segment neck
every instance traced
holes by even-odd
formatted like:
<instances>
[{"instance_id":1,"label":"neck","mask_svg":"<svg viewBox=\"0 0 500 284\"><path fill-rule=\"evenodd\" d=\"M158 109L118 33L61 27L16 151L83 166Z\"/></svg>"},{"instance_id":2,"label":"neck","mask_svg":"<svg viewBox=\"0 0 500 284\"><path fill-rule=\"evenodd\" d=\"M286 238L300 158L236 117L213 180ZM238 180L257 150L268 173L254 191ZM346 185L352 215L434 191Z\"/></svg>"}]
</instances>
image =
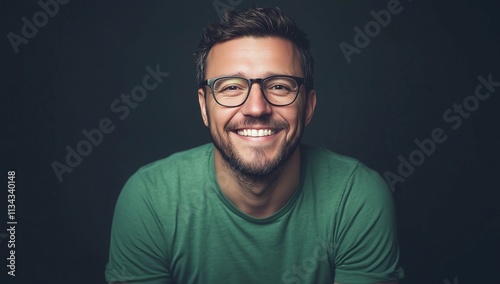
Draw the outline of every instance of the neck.
<instances>
[{"instance_id":1,"label":"neck","mask_svg":"<svg viewBox=\"0 0 500 284\"><path fill-rule=\"evenodd\" d=\"M221 189L225 196L241 211L255 218L265 218L275 213L284 206L295 192L300 181L300 146L298 146L283 167L277 172L268 176L259 178L242 176L242 174L232 169L225 161L218 150L215 148L215 167L217 179Z\"/></svg>"}]
</instances>

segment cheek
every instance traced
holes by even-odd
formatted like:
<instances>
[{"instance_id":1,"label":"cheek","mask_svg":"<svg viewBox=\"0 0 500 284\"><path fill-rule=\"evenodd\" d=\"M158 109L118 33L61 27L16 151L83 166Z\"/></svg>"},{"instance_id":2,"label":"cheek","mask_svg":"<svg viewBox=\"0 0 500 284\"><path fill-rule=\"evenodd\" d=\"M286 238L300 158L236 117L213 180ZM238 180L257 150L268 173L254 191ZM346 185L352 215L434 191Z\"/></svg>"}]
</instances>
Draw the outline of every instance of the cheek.
<instances>
[{"instance_id":1,"label":"cheek","mask_svg":"<svg viewBox=\"0 0 500 284\"><path fill-rule=\"evenodd\" d=\"M235 111L231 109L222 109L219 105L215 105L211 104L208 108L207 114L208 114L209 127L214 131L219 132L224 132L224 129L229 122L230 122L232 118L235 114Z\"/></svg>"},{"instance_id":2,"label":"cheek","mask_svg":"<svg viewBox=\"0 0 500 284\"><path fill-rule=\"evenodd\" d=\"M305 127L306 113L307 109L305 103L306 102L301 101L301 103L297 105L296 114L297 116L296 119L297 126L298 128L300 124L301 129Z\"/></svg>"},{"instance_id":3,"label":"cheek","mask_svg":"<svg viewBox=\"0 0 500 284\"><path fill-rule=\"evenodd\" d=\"M298 105L283 114L283 118L290 124L291 131L297 131L299 127L300 128L303 127L302 123L304 119L304 109L302 105Z\"/></svg>"},{"instance_id":4,"label":"cheek","mask_svg":"<svg viewBox=\"0 0 500 284\"><path fill-rule=\"evenodd\" d=\"M280 120L284 120L288 124L288 128L285 133L285 139L286 141L290 141L294 139L298 134L300 130L299 121L300 121L297 116L295 116L291 113L284 113L280 115Z\"/></svg>"}]
</instances>

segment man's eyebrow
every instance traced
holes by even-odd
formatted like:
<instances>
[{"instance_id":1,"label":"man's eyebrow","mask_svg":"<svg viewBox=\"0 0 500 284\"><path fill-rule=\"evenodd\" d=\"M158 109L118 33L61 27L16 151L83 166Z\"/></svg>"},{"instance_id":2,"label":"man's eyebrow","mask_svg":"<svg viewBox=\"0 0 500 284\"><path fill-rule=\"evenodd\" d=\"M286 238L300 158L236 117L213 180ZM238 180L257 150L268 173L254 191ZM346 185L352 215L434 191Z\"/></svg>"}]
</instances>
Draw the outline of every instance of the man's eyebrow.
<instances>
[{"instance_id":1,"label":"man's eyebrow","mask_svg":"<svg viewBox=\"0 0 500 284\"><path fill-rule=\"evenodd\" d=\"M225 74L221 76L230 76L241 77L246 78L245 74L241 72L237 72L235 73Z\"/></svg>"},{"instance_id":2,"label":"man's eyebrow","mask_svg":"<svg viewBox=\"0 0 500 284\"><path fill-rule=\"evenodd\" d=\"M260 78L265 78L270 76L281 75L285 75L294 76L293 74L283 73L271 72L267 72L263 74L265 75L260 76ZM238 77L249 78L244 73L240 72L236 72L236 73L225 74L217 76L215 77L220 77L225 76L223 77L229 76L233 76Z\"/></svg>"}]
</instances>

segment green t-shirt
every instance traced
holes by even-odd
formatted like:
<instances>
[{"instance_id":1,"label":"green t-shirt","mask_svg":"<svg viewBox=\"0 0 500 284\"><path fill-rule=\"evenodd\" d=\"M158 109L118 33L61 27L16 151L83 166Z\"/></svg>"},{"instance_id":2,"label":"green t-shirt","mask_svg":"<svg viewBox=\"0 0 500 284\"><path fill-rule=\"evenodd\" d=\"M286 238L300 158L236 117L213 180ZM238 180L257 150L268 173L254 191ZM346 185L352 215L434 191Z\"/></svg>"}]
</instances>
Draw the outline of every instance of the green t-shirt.
<instances>
[{"instance_id":1,"label":"green t-shirt","mask_svg":"<svg viewBox=\"0 0 500 284\"><path fill-rule=\"evenodd\" d=\"M403 270L398 266L399 255L392 195L381 177L356 160L336 154L328 150L301 144L301 177L298 189L284 207L273 215L265 218L254 218L238 210L220 190L215 176L214 159L214 145L207 144L190 150L178 153L143 167L128 180L121 193L116 206L112 229L109 262L106 268L106 279L110 282L147 283L209 284L214 283L315 283L372 283L393 281L404 276Z\"/></svg>"}]
</instances>

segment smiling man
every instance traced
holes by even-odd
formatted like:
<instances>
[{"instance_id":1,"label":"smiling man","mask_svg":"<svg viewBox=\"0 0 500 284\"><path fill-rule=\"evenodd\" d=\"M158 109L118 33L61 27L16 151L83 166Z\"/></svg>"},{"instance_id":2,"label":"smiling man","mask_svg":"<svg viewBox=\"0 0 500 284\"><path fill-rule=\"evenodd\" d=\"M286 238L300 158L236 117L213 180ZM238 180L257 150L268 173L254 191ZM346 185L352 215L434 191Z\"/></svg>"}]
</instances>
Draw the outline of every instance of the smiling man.
<instances>
[{"instance_id":1,"label":"smiling man","mask_svg":"<svg viewBox=\"0 0 500 284\"><path fill-rule=\"evenodd\" d=\"M342 156L325 149L301 144L301 137L306 126L312 119L316 103L316 93L313 82L313 60L305 34L277 8L251 8L246 10L226 12L220 22L206 27L197 53L198 97L203 122L208 127L212 143L176 154L143 167L128 180L117 202L113 223L109 261L106 271L106 279L112 283L334 283L396 283L404 274L398 264L399 258L392 195L379 175L354 159Z\"/></svg>"}]
</instances>

